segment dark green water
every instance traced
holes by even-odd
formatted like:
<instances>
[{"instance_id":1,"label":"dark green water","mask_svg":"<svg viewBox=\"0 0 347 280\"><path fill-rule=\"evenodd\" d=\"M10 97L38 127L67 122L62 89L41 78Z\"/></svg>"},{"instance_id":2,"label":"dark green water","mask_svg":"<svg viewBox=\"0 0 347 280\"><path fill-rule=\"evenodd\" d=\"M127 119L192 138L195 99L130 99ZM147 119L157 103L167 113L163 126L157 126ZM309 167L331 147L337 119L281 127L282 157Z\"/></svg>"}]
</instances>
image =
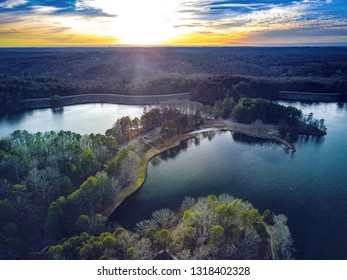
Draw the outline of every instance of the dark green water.
<instances>
[{"instance_id":1,"label":"dark green water","mask_svg":"<svg viewBox=\"0 0 347 280\"><path fill-rule=\"evenodd\" d=\"M284 213L289 219L289 226L297 249L296 258L301 259L347 259L347 106L334 103L320 103L312 104L290 103L290 105L300 108L306 113L313 112L315 116L326 120L328 135L321 139L301 138L295 143L297 150L294 154L286 152L281 145L227 132L216 132L199 136L199 140L187 140L180 148L171 150L157 157L149 163L148 176L144 186L135 194L126 200L111 218L118 221L126 227L132 227L140 220L149 218L152 211L167 207L174 209L178 207L185 196L197 197L206 195L227 193L251 202L255 207L261 210L270 209L276 213Z\"/></svg>"}]
</instances>

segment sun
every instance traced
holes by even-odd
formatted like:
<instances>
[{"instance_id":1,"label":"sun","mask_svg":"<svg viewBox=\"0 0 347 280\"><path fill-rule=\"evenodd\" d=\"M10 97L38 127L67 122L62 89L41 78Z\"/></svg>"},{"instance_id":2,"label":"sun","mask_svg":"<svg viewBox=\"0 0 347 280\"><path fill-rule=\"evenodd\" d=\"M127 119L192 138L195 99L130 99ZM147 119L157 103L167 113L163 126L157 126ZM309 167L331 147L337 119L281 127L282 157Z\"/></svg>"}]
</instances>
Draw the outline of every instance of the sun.
<instances>
[{"instance_id":1,"label":"sun","mask_svg":"<svg viewBox=\"0 0 347 280\"><path fill-rule=\"evenodd\" d=\"M108 35L111 35L117 38L118 43L122 44L149 45L161 44L178 34L178 28L176 28L178 13L177 13L179 1L161 0L149 0L145 1L141 0L112 1L96 0L90 4L108 14L114 15L114 19Z\"/></svg>"},{"instance_id":2,"label":"sun","mask_svg":"<svg viewBox=\"0 0 347 280\"><path fill-rule=\"evenodd\" d=\"M93 32L100 36L113 37L116 45L168 45L185 34L203 29L200 25L196 25L193 13L188 11L181 12L187 4L187 0L116 0L112 1L108 0L76 0L76 9L80 9L91 8L100 11L99 21L93 26L89 25L96 21L92 21L82 24L87 27L82 29L85 33ZM71 28L76 29L76 25L70 25Z\"/></svg>"},{"instance_id":3,"label":"sun","mask_svg":"<svg viewBox=\"0 0 347 280\"><path fill-rule=\"evenodd\" d=\"M76 10L90 8L101 12L96 23L94 19L87 22L81 22L81 28L84 33L92 33L109 38L114 38L115 44L120 45L169 45L183 35L204 29L204 27L196 23L197 17L188 9L183 11L187 4L187 0L116 0L112 1L108 0L76 0ZM68 27L75 29L79 25L69 24Z\"/></svg>"}]
</instances>

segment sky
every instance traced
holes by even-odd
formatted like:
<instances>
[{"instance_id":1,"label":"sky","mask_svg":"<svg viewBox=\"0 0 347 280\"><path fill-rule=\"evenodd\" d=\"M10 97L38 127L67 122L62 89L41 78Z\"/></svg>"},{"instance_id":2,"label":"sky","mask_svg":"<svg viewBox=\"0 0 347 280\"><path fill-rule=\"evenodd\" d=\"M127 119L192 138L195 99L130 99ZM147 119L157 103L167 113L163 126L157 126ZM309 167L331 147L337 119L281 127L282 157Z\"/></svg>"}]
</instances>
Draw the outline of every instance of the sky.
<instances>
[{"instance_id":1,"label":"sky","mask_svg":"<svg viewBox=\"0 0 347 280\"><path fill-rule=\"evenodd\" d=\"M299 1L269 0L254 1L246 0L217 0L213 1L195 0L32 0L0 0L0 47L80 46L154 45L173 46L248 46L281 45L347 45L347 0L303 0Z\"/></svg>"}]
</instances>

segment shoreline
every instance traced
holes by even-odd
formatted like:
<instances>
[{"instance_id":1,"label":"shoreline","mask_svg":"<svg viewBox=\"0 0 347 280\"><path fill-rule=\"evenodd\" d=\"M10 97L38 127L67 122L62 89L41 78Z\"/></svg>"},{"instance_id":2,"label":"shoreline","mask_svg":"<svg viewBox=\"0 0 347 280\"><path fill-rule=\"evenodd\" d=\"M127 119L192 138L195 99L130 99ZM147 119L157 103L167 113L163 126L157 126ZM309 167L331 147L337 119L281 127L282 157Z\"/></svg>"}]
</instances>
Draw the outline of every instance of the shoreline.
<instances>
[{"instance_id":1,"label":"shoreline","mask_svg":"<svg viewBox=\"0 0 347 280\"><path fill-rule=\"evenodd\" d=\"M285 140L275 136L269 135L265 135L258 133L243 130L236 127L232 127L225 122L229 122L231 124L238 124L228 121L224 121L224 126L217 122L210 124L205 125L191 131L186 132L182 134L176 135L175 137L165 141L164 143L154 147L150 148L141 158L141 163L139 167L138 175L135 182L129 185L122 190L114 202L114 204L107 208L102 214L108 217L110 217L119 206L129 197L141 188L144 184L147 177L147 171L150 160L159 155L169 150L179 146L182 142L196 137L195 134L199 133L199 130L206 129L214 129L222 131L228 131L245 135L257 138L265 139L275 141L285 146L286 149L293 152L297 152L294 146Z\"/></svg>"},{"instance_id":2,"label":"shoreline","mask_svg":"<svg viewBox=\"0 0 347 280\"><path fill-rule=\"evenodd\" d=\"M169 150L179 146L182 141L187 141L187 140L195 138L195 136L188 133L183 133L185 134L180 134L158 146L150 148L141 158L141 163L139 167L138 175L135 183L129 185L123 189L115 200L114 204L107 208L102 214L106 216L111 216L116 209L129 197L141 188L145 182L147 175L147 171L150 160L159 155Z\"/></svg>"},{"instance_id":3,"label":"shoreline","mask_svg":"<svg viewBox=\"0 0 347 280\"><path fill-rule=\"evenodd\" d=\"M81 94L61 96L63 102L62 107L67 106L84 104L95 103L117 104L128 105L153 105L166 100L176 99L180 100L185 99L191 100L191 92L185 92L179 93L153 95L127 95L121 94L101 93ZM279 90L278 95L274 101L279 100L293 102L338 102L343 95L340 93L325 93L293 91L283 91ZM15 111L0 112L0 116L3 115L19 113L32 110L51 108L50 98L33 98L29 99L24 99L20 101L20 108Z\"/></svg>"},{"instance_id":4,"label":"shoreline","mask_svg":"<svg viewBox=\"0 0 347 280\"><path fill-rule=\"evenodd\" d=\"M201 127L198 129L210 129L208 128L229 131L245 135L252 137L264 139L271 140L275 141L285 146L286 149L293 152L297 152L295 146L283 139L274 135L271 135L270 132L276 130L276 126L266 125L262 128L258 129L258 132L256 127L252 125L243 124L232 121L230 120L216 121ZM192 133L194 132L189 132Z\"/></svg>"},{"instance_id":5,"label":"shoreline","mask_svg":"<svg viewBox=\"0 0 347 280\"><path fill-rule=\"evenodd\" d=\"M154 105L160 102L174 99L178 100L191 99L191 92L184 92L182 93L165 94L157 95L130 95L110 94L104 93L86 94L63 96L61 96L62 102L62 107L76 105L95 103L117 104L126 105ZM20 109L15 111L1 112L0 115L14 114L32 110L41 109L46 109L52 107L50 103L51 98L37 98L33 99L25 99L20 101Z\"/></svg>"}]
</instances>

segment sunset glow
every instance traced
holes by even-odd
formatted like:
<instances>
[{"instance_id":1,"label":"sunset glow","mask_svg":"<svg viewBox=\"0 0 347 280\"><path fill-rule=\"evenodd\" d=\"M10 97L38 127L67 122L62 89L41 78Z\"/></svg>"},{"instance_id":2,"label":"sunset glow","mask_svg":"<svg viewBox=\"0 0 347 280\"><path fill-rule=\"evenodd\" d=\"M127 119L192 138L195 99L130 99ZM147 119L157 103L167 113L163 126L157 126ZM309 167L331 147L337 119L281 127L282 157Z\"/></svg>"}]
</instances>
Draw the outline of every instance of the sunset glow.
<instances>
[{"instance_id":1,"label":"sunset glow","mask_svg":"<svg viewBox=\"0 0 347 280\"><path fill-rule=\"evenodd\" d=\"M185 45L189 46L200 45L284 45L342 45L347 44L347 7L344 0L325 0L281 1L267 0L256 3L252 1L226 0L222 1L174 0L123 0L116 1L104 0L78 0L50 1L36 0L32 1L24 0L8 0L0 2L0 46L40 46L145 45Z\"/></svg>"}]
</instances>

